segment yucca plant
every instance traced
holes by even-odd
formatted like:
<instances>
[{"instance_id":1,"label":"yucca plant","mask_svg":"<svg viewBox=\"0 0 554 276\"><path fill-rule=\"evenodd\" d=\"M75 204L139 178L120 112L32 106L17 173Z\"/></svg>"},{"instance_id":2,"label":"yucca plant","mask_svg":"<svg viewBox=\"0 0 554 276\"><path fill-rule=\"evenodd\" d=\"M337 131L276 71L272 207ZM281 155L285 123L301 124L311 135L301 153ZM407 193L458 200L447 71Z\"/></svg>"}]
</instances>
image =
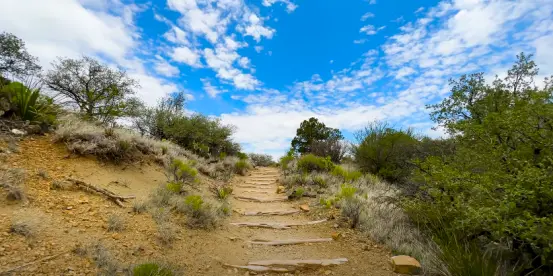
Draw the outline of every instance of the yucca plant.
<instances>
[{"instance_id":1,"label":"yucca plant","mask_svg":"<svg viewBox=\"0 0 554 276\"><path fill-rule=\"evenodd\" d=\"M53 116L55 116L55 112L53 108L53 100L40 94L40 89L38 88L32 89L19 82L11 82L1 88L0 94L9 101L13 113L22 120L28 120L33 122L38 121L51 121Z\"/></svg>"}]
</instances>

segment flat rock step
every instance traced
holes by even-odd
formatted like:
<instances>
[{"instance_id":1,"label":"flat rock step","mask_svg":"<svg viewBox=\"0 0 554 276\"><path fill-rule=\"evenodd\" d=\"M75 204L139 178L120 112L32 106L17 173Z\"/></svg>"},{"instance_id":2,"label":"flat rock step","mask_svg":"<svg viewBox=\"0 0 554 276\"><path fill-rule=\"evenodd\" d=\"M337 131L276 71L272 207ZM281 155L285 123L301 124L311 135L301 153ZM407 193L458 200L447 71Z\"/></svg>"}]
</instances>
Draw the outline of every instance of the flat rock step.
<instances>
[{"instance_id":1,"label":"flat rock step","mask_svg":"<svg viewBox=\"0 0 554 276\"><path fill-rule=\"evenodd\" d=\"M267 228L278 229L290 229L295 226L311 225L321 223L326 221L328 220L324 219L322 220L315 221L301 222L300 223L294 222L288 223L266 222L234 222L230 223L231 225L249 227Z\"/></svg>"},{"instance_id":2,"label":"flat rock step","mask_svg":"<svg viewBox=\"0 0 554 276\"><path fill-rule=\"evenodd\" d=\"M276 188L273 186L263 185L265 186L248 185L238 185L234 187L241 188L250 188L267 189L271 189L275 190Z\"/></svg>"},{"instance_id":3,"label":"flat rock step","mask_svg":"<svg viewBox=\"0 0 554 276\"><path fill-rule=\"evenodd\" d=\"M271 197L265 198L256 197L246 196L235 196L234 198L238 200L244 201L257 202L274 202L287 201L288 199L288 197L281 197L269 198Z\"/></svg>"},{"instance_id":4,"label":"flat rock step","mask_svg":"<svg viewBox=\"0 0 554 276\"><path fill-rule=\"evenodd\" d=\"M314 268L330 266L343 264L349 261L345 258L339 258L335 259L307 260L271 260L251 261L246 266L236 265L224 264L225 266L237 268L245 269L249 271L260 272L293 272L299 269L306 268Z\"/></svg>"},{"instance_id":5,"label":"flat rock step","mask_svg":"<svg viewBox=\"0 0 554 276\"><path fill-rule=\"evenodd\" d=\"M330 242L334 240L331 238L313 238L311 239L300 239L278 240L272 240L256 239L248 242L252 244L265 245L275 246L286 245L304 244L309 243L315 243Z\"/></svg>"},{"instance_id":6,"label":"flat rock step","mask_svg":"<svg viewBox=\"0 0 554 276\"><path fill-rule=\"evenodd\" d=\"M233 210L236 212L244 216L255 216L274 215L286 215L295 214L300 212L300 210L281 210L261 211L251 211Z\"/></svg>"}]
</instances>

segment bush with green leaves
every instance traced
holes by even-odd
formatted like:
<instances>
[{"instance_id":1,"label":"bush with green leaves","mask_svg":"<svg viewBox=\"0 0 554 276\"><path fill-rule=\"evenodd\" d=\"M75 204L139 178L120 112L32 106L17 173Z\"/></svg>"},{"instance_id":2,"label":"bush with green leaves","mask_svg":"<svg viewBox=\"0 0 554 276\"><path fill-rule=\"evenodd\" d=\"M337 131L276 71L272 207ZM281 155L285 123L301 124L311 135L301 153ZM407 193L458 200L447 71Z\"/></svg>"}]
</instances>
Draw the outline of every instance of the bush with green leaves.
<instances>
[{"instance_id":1,"label":"bush with green leaves","mask_svg":"<svg viewBox=\"0 0 554 276\"><path fill-rule=\"evenodd\" d=\"M419 142L415 135L411 129L402 130L393 128L386 123L376 122L370 124L363 129L356 132L355 136L358 143L353 146L353 152L356 163L363 172L374 174L392 182L405 181L410 174L413 167L410 163L415 156L417 147Z\"/></svg>"},{"instance_id":2,"label":"bush with green leaves","mask_svg":"<svg viewBox=\"0 0 554 276\"><path fill-rule=\"evenodd\" d=\"M327 172L333 170L335 166L329 157L322 157L316 156L312 154L307 154L300 157L297 164L298 168L302 171L307 173L312 172Z\"/></svg>"},{"instance_id":3,"label":"bush with green leaves","mask_svg":"<svg viewBox=\"0 0 554 276\"><path fill-rule=\"evenodd\" d=\"M439 241L439 245L443 245L443 232L447 231L456 240L473 246L476 241L483 257L493 246L508 265L503 271L516 264L522 268L522 274L550 274L552 270L553 237L552 166L553 132L552 77L548 78L541 87L535 86L533 80L539 71L530 57L522 54L503 80L498 78L491 85L486 83L483 73L462 76L459 80L452 82L452 94L441 102L432 106L432 118L452 135L455 142L455 153L449 156L431 156L419 161L412 180L422 186L417 194L404 202L404 207L415 222L427 228ZM454 262L456 258L446 258L448 262Z\"/></svg>"},{"instance_id":4,"label":"bush with green leaves","mask_svg":"<svg viewBox=\"0 0 554 276\"><path fill-rule=\"evenodd\" d=\"M343 181L350 182L354 181L358 179L364 175L359 171L355 170L350 171L345 169L341 166L335 166L331 172L331 176L332 175L339 177L343 179Z\"/></svg>"},{"instance_id":5,"label":"bush with green leaves","mask_svg":"<svg viewBox=\"0 0 554 276\"><path fill-rule=\"evenodd\" d=\"M246 160L238 160L234 165L234 169L235 173L242 175L246 175L247 172L250 168L251 170L251 164Z\"/></svg>"},{"instance_id":6,"label":"bush with green leaves","mask_svg":"<svg viewBox=\"0 0 554 276\"><path fill-rule=\"evenodd\" d=\"M178 158L171 159L168 169L168 171L172 184L179 184L183 185L186 184L190 185L195 184L199 181L197 177L198 171L193 166L194 162L190 160L184 161Z\"/></svg>"},{"instance_id":7,"label":"bush with green leaves","mask_svg":"<svg viewBox=\"0 0 554 276\"><path fill-rule=\"evenodd\" d=\"M223 124L219 119L211 118L207 116L199 114L190 115L186 113L184 107L186 100L186 94L180 92L169 96L160 100L157 106L153 107L142 107L133 118L134 127L142 134L151 136L158 139L165 139L177 144L203 157L208 158L212 157L219 158L221 153L227 156L233 156L240 152L240 145L232 141L231 136L235 130L235 126Z\"/></svg>"},{"instance_id":8,"label":"bush with green leaves","mask_svg":"<svg viewBox=\"0 0 554 276\"><path fill-rule=\"evenodd\" d=\"M286 172L289 170L289 164L295 160L295 158L293 150L292 149L288 151L287 154L279 159L279 164L282 170Z\"/></svg>"},{"instance_id":9,"label":"bush with green leaves","mask_svg":"<svg viewBox=\"0 0 554 276\"><path fill-rule=\"evenodd\" d=\"M205 202L203 198L199 195L190 195L186 196L183 202L184 204L176 206L177 210L184 213L188 216L187 221L187 225L192 228L212 228L216 226L218 219L218 211L212 204Z\"/></svg>"}]
</instances>

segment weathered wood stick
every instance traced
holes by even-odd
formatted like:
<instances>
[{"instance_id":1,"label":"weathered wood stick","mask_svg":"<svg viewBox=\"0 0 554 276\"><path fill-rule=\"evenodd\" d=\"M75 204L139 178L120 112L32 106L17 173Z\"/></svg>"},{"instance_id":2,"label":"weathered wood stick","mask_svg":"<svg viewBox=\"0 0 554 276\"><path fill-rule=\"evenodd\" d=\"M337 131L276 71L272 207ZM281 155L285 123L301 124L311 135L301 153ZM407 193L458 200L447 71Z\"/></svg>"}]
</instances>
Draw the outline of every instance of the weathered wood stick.
<instances>
[{"instance_id":1,"label":"weathered wood stick","mask_svg":"<svg viewBox=\"0 0 554 276\"><path fill-rule=\"evenodd\" d=\"M334 240L331 238L315 238L313 239L304 239L282 240L257 240L249 241L251 244L268 245L274 246L285 245L303 244L306 243L313 243L330 242Z\"/></svg>"}]
</instances>

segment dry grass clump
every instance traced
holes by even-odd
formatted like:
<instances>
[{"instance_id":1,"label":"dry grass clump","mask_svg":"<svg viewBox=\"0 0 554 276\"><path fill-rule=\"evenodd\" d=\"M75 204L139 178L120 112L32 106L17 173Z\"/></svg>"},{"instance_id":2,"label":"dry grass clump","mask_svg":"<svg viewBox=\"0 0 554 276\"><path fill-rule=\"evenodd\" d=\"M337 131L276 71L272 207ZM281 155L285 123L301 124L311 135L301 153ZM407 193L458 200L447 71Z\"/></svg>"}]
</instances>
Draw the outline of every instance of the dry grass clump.
<instances>
[{"instance_id":1,"label":"dry grass clump","mask_svg":"<svg viewBox=\"0 0 554 276\"><path fill-rule=\"evenodd\" d=\"M135 199L133 202L132 208L134 213L138 214L143 213L147 210L149 206L149 202L147 200L143 199Z\"/></svg>"},{"instance_id":2,"label":"dry grass clump","mask_svg":"<svg viewBox=\"0 0 554 276\"><path fill-rule=\"evenodd\" d=\"M49 177L49 175L47 171L43 169L39 169L37 173L38 176L44 179L48 179Z\"/></svg>"},{"instance_id":3,"label":"dry grass clump","mask_svg":"<svg viewBox=\"0 0 554 276\"><path fill-rule=\"evenodd\" d=\"M109 232L120 232L124 230L125 228L125 222L124 218L119 215L115 214L112 214L108 219L107 224L107 228Z\"/></svg>"},{"instance_id":4,"label":"dry grass clump","mask_svg":"<svg viewBox=\"0 0 554 276\"><path fill-rule=\"evenodd\" d=\"M92 259L101 272L100 276L101 275L117 275L120 268L120 264L109 251L109 250L99 243L92 246L90 250L90 255Z\"/></svg>"},{"instance_id":5,"label":"dry grass clump","mask_svg":"<svg viewBox=\"0 0 554 276\"><path fill-rule=\"evenodd\" d=\"M186 156L188 159L201 160L203 159L192 153L166 141L161 141L146 137L127 129L119 128L106 128L80 119L74 116L66 116L59 119L60 122L54 136L54 141L59 142L64 142L69 150L77 154L84 155L94 155L101 159L114 162L137 161L147 158L155 159L158 156L170 155L173 156Z\"/></svg>"},{"instance_id":6,"label":"dry grass clump","mask_svg":"<svg viewBox=\"0 0 554 276\"><path fill-rule=\"evenodd\" d=\"M329 192L335 196L331 200L340 206L342 215L349 220L351 227L359 229L373 240L389 247L395 252L412 256L418 259L426 270L431 271L437 271L439 264L436 247L430 240L425 237L409 219L402 209L398 207L395 203L400 191L393 186L372 175L365 175L349 185L334 185L329 187Z\"/></svg>"},{"instance_id":7,"label":"dry grass clump","mask_svg":"<svg viewBox=\"0 0 554 276\"><path fill-rule=\"evenodd\" d=\"M158 224L158 237L162 244L168 246L166 245L170 245L173 241L175 241L177 237L179 232L179 228L175 225L172 223L167 221L162 223Z\"/></svg>"},{"instance_id":8,"label":"dry grass clump","mask_svg":"<svg viewBox=\"0 0 554 276\"><path fill-rule=\"evenodd\" d=\"M24 183L26 174L24 169L16 168L8 168L4 167L0 169L0 187L5 189L7 193L6 198L11 201L18 201L26 199L26 195L22 185Z\"/></svg>"},{"instance_id":9,"label":"dry grass clump","mask_svg":"<svg viewBox=\"0 0 554 276\"><path fill-rule=\"evenodd\" d=\"M188 217L186 223L190 228L211 229L215 227L219 221L221 212L218 207L216 203L207 201L199 195L190 195L182 199L177 200L173 202L174 207L177 212L184 214Z\"/></svg>"},{"instance_id":10,"label":"dry grass clump","mask_svg":"<svg viewBox=\"0 0 554 276\"><path fill-rule=\"evenodd\" d=\"M11 233L23 236L27 238L36 238L38 235L45 220L43 216L38 213L38 210L24 210L19 212L18 212L13 215L9 230Z\"/></svg>"}]
</instances>

